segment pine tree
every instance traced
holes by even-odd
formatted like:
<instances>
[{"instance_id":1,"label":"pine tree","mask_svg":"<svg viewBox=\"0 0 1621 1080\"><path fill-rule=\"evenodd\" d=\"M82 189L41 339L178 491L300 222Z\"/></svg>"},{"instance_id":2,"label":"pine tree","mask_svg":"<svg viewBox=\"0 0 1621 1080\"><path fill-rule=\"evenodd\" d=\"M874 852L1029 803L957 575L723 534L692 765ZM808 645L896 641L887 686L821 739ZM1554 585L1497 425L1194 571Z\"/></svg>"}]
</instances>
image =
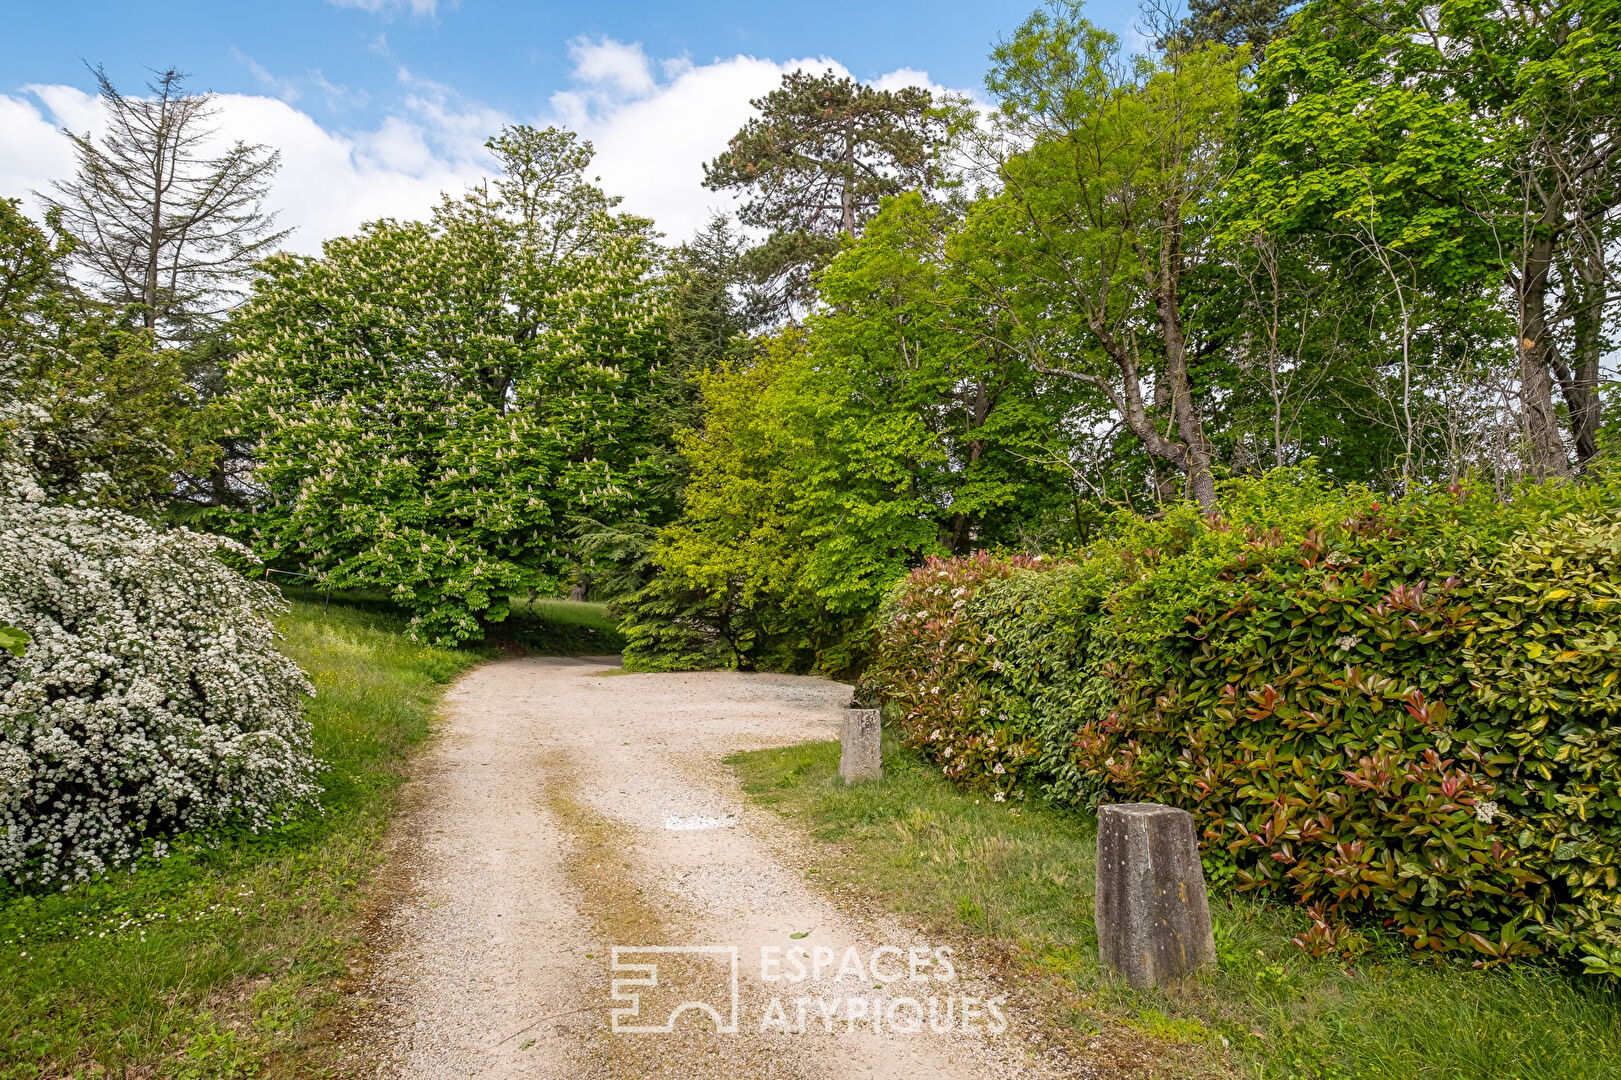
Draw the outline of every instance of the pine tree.
<instances>
[{"instance_id":1,"label":"pine tree","mask_svg":"<svg viewBox=\"0 0 1621 1080\"><path fill-rule=\"evenodd\" d=\"M213 95L187 93L184 75L170 68L149 83L150 97L130 97L117 89L101 67L94 72L108 119L108 131L101 139L65 130L74 147L78 173L43 198L75 240L75 259L104 301L128 311L135 322L168 343L190 343L207 331L238 294L252 265L275 248L288 232L275 230L275 216L263 207L269 184L279 164L279 152L237 141L215 157L209 147L215 136Z\"/></svg>"},{"instance_id":2,"label":"pine tree","mask_svg":"<svg viewBox=\"0 0 1621 1080\"><path fill-rule=\"evenodd\" d=\"M739 214L742 223L770 230L768 239L749 253L748 264L757 280L771 285L778 314L807 301L813 275L838 251L841 237L854 238L876 212L882 197L932 185L940 179L941 153L956 130L961 111L951 102L938 103L926 88L878 90L829 71L817 76L798 70L784 75L781 87L750 103L759 111L730 141L728 149L705 168L705 185L714 190L737 190L748 194Z\"/></svg>"}]
</instances>

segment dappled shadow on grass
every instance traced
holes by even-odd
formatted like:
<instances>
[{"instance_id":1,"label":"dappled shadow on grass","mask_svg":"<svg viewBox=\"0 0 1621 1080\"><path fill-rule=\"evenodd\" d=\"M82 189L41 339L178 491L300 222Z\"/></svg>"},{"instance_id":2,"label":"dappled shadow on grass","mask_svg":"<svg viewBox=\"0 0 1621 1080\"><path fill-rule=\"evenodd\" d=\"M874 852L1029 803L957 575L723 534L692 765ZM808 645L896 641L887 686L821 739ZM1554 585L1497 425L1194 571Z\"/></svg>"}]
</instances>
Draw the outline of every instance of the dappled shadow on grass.
<instances>
[{"instance_id":1,"label":"dappled shadow on grass","mask_svg":"<svg viewBox=\"0 0 1621 1080\"><path fill-rule=\"evenodd\" d=\"M321 808L261 834L234 832L176 842L174 856L62 892L0 899L0 1078L64 1075L96 1065L112 1074L149 1075L161 1062L168 1075L248 1075L265 1068L297 1071L302 1039L355 949L366 881L376 870L389 811L413 750L429 733L431 716L445 684L488 653L436 648L409 642L400 618L382 611L299 603L282 622L285 649L311 676L318 694L306 707L323 765Z\"/></svg>"},{"instance_id":2,"label":"dappled shadow on grass","mask_svg":"<svg viewBox=\"0 0 1621 1080\"><path fill-rule=\"evenodd\" d=\"M1373 933L1374 947L1354 961L1310 957L1289 942L1307 923L1297 910L1212 891L1220 966L1170 991L1138 992L1108 977L1098 966L1092 913L1096 831L1090 813L1032 804L998 804L951 786L921 756L888 746L883 782L846 788L837 778L838 745L827 743L742 753L729 759L751 798L780 812L826 845L824 864L813 878L835 887L857 888L885 907L941 932L971 934L1006 949L1025 978L1053 982L1067 995L1055 1011L1061 1022L1088 1032L1124 1025L1188 1051L1215 1073L1271 1077L1580 1080L1621 1076L1621 999L1606 986L1539 964L1479 971L1464 961L1414 955L1397 940Z\"/></svg>"}]
</instances>

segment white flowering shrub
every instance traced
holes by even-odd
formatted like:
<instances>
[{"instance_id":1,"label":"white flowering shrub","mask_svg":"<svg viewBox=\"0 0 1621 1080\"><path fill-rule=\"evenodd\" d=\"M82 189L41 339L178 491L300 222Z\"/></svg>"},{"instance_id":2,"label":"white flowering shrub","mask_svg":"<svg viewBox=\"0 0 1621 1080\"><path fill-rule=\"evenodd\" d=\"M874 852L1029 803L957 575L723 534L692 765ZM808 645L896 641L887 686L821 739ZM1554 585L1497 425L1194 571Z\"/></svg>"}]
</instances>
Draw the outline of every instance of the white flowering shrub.
<instances>
[{"instance_id":1,"label":"white flowering shrub","mask_svg":"<svg viewBox=\"0 0 1621 1080\"><path fill-rule=\"evenodd\" d=\"M79 881L134 859L147 841L227 823L260 829L313 799L319 788L301 699L314 692L299 668L278 652L270 619L282 602L269 587L243 578L218 558L222 547L247 554L232 542L183 530L161 531L118 511L49 505L25 472L0 460L0 624L19 628L30 637L21 657L0 650L0 873L16 884Z\"/></svg>"}]
</instances>

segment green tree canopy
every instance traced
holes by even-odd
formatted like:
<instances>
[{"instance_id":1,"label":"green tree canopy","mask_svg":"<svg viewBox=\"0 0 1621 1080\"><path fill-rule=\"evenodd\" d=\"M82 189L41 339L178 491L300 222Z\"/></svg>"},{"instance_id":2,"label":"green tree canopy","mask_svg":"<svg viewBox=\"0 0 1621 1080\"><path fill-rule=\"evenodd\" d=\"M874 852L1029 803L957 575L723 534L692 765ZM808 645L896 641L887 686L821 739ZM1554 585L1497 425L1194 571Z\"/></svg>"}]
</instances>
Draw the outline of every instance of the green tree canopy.
<instances>
[{"instance_id":1,"label":"green tree canopy","mask_svg":"<svg viewBox=\"0 0 1621 1080\"><path fill-rule=\"evenodd\" d=\"M243 425L257 435L259 499L242 524L265 557L343 586L382 586L415 612L425 632L436 637L477 637L482 623L504 619L511 593L555 588L574 562L568 535L577 519L636 520L657 477L648 405L663 351L658 295L649 278L659 257L646 220L612 213L613 202L582 179L591 148L569 132L510 127L488 145L504 164L502 177L459 198L446 198L427 223L376 222L354 237L329 241L321 258L273 256L235 323L240 351L231 375Z\"/></svg>"},{"instance_id":2,"label":"green tree canopy","mask_svg":"<svg viewBox=\"0 0 1621 1080\"><path fill-rule=\"evenodd\" d=\"M1300 228L1321 229L1345 222L1435 275L1440 289L1492 287L1509 317L1502 336L1516 359L1521 418L1535 471L1556 477L1569 471L1569 450L1583 463L1595 456L1600 419L1599 376L1615 294L1610 273L1621 193L1621 4L1614 0L1531 0L1504 5L1459 0L1427 5L1413 0L1317 0L1304 8L1261 66L1258 172L1263 201Z\"/></svg>"},{"instance_id":3,"label":"green tree canopy","mask_svg":"<svg viewBox=\"0 0 1621 1080\"><path fill-rule=\"evenodd\" d=\"M1084 388L1034 372L996 333L1001 315L968 278L954 273L949 248L964 241L961 218L913 193L889 199L859 240L835 259L821 277L825 307L771 341L761 354L702 376L704 424L680 441L690 470L683 515L662 533L653 558L663 572L629 603L630 663L665 667L722 662L845 671L861 666L877 601L889 584L926 555L1038 541L1043 527L1072 518L1066 425Z\"/></svg>"},{"instance_id":4,"label":"green tree canopy","mask_svg":"<svg viewBox=\"0 0 1621 1080\"><path fill-rule=\"evenodd\" d=\"M1189 493L1204 506L1213 502L1215 453L1196 386L1187 324L1195 298L1186 287L1189 274L1212 255L1214 201L1229 179L1247 54L1215 45L1129 63L1121 57L1118 39L1082 18L1078 5L1059 5L1031 16L1010 41L998 46L987 84L1001 102L1003 194L978 208L1001 238L989 290L997 294L1012 331L1006 340L1025 352L1034 368L1096 387L1151 457L1185 476Z\"/></svg>"}]
</instances>

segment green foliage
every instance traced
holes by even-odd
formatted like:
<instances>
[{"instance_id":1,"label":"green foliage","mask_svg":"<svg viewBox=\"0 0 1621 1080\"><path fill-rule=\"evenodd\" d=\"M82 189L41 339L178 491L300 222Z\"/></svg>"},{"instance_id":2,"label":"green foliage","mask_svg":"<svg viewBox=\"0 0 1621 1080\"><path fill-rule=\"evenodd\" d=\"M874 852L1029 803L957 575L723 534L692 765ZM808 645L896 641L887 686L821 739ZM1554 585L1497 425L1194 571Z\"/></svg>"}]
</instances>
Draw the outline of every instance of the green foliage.
<instances>
[{"instance_id":1,"label":"green foliage","mask_svg":"<svg viewBox=\"0 0 1621 1080\"><path fill-rule=\"evenodd\" d=\"M429 720L446 683L480 659L477 653L436 648L409 640L404 620L334 605L298 604L280 623L286 651L309 673L317 691L305 708L323 771L322 810L266 832L182 839L169 857L59 893L0 896L0 1078L27 1080L43 1075L245 1075L279 1066L289 1075L318 1075L332 1043L320 1030L350 961L364 946L365 888L383 858L387 820L411 753L429 733Z\"/></svg>"},{"instance_id":2,"label":"green foliage","mask_svg":"<svg viewBox=\"0 0 1621 1080\"><path fill-rule=\"evenodd\" d=\"M151 333L123 328L119 312L84 299L67 273L74 243L56 230L57 218L48 221L49 234L25 216L16 200L0 198L0 398L0 457L28 471L54 501L83 500L127 510L151 512L170 498L173 472L206 460L194 411L195 395L186 382L183 365L174 353L156 348Z\"/></svg>"},{"instance_id":3,"label":"green foliage","mask_svg":"<svg viewBox=\"0 0 1621 1080\"><path fill-rule=\"evenodd\" d=\"M624 605L627 669L685 669L722 665L750 669L761 663L783 662L774 627L797 622L801 613L791 609L794 579L810 553L801 545L791 510L793 481L773 410L784 374L803 359L801 338L790 333L773 340L752 366L718 369L698 377L705 418L703 431L683 434L680 444L690 472L682 517L663 532L652 556L663 572Z\"/></svg>"},{"instance_id":4,"label":"green foliage","mask_svg":"<svg viewBox=\"0 0 1621 1080\"><path fill-rule=\"evenodd\" d=\"M647 282L656 254L644 221L607 212L613 203L581 178L591 149L566 132L511 129L490 144L507 169L496 189L445 200L429 223L376 222L355 237L329 241L321 258L271 258L236 323L240 352L231 374L242 427L258 437L256 481L264 492L239 527L266 561L316 574L337 588L385 587L434 639L472 639L507 616L507 595L555 591L574 561L568 534L578 521L636 522L662 477L651 420L658 398L655 376L662 353L657 295Z\"/></svg>"},{"instance_id":5,"label":"green foliage","mask_svg":"<svg viewBox=\"0 0 1621 1080\"><path fill-rule=\"evenodd\" d=\"M900 717L908 739L942 762L942 775L975 788L993 792L998 800L1025 796L1025 786L1040 757L1039 730L1028 701L1006 691L1012 687L1034 690L1044 664L1049 675L1074 654L1069 642L1027 641L1029 662L1016 671L1000 661L982 662L989 650L1020 656L1027 654L1004 636L1011 630L1006 619L983 618L970 605L1026 569L1025 578L1040 582L1055 564L1022 557L998 558L982 553L963 559L931 559L896 587L879 613L883 631L876 664L875 687ZM1013 625L1047 626L1033 618L1025 619L1022 603L1012 602ZM1042 646L1058 645L1053 655Z\"/></svg>"},{"instance_id":6,"label":"green foliage","mask_svg":"<svg viewBox=\"0 0 1621 1080\"><path fill-rule=\"evenodd\" d=\"M988 246L988 287L1008 325L1004 338L1026 353L1037 369L1095 387L1134 438L1164 469L1184 475L1191 495L1206 506L1214 498L1213 447L1195 399L1188 324L1200 301L1187 279L1190 270L1213 255L1214 203L1229 178L1246 82L1247 52L1216 45L1126 60L1118 38L1084 19L1079 3L1059 3L1035 13L995 53L986 86L999 98L998 128L1013 151L1000 160L1001 193L976 205L996 239ZM1154 402L1148 405L1143 379L1152 374Z\"/></svg>"},{"instance_id":7,"label":"green foliage","mask_svg":"<svg viewBox=\"0 0 1621 1080\"><path fill-rule=\"evenodd\" d=\"M1287 895L1304 904L1314 924L1299 940L1314 951L1356 951L1361 927L1381 923L1423 950L1466 950L1486 963L1549 950L1582 957L1603 971L1617 954L1616 845L1621 839L1614 687L1621 665L1614 614L1621 564L1614 483L1520 488L1507 504L1472 488L1424 489L1391 503L1296 472L1230 484L1217 512L1178 506L1159 520L1121 519L1114 535L1065 568L1035 570L986 557L920 568L885 607L877 676L908 739L942 763L948 777L1005 795L1039 784L1061 799L1146 799L1185 807L1197 817L1210 870L1244 890Z\"/></svg>"},{"instance_id":8,"label":"green foliage","mask_svg":"<svg viewBox=\"0 0 1621 1080\"><path fill-rule=\"evenodd\" d=\"M1033 788L1044 797L1084 803L1100 789L1096 781L1076 765L1069 751L1077 716L1093 715L1108 702L1114 687L1088 660L1098 650L1096 610L1107 585L1098 572L1099 566L1038 557L996 557L982 553L967 559L931 560L890 591L879 614L881 633L874 669L868 674L872 694L890 702L910 743L943 760L943 775L974 790L991 792L996 799L1026 798Z\"/></svg>"},{"instance_id":9,"label":"green foliage","mask_svg":"<svg viewBox=\"0 0 1621 1080\"><path fill-rule=\"evenodd\" d=\"M1230 46L1249 45L1256 59L1260 60L1267 44L1283 30L1291 14L1299 5L1299 0L1189 0L1185 16L1170 29L1160 45L1176 48L1196 47L1207 42L1216 42Z\"/></svg>"},{"instance_id":10,"label":"green foliage","mask_svg":"<svg viewBox=\"0 0 1621 1080\"><path fill-rule=\"evenodd\" d=\"M1578 950L1590 969L1621 976L1621 778L1621 689L1617 686L1621 655L1616 622L1621 609L1621 525L1608 514L1588 513L1555 520L1514 539L1492 562L1480 602L1479 627L1464 644L1464 668L1471 685L1471 712L1479 729L1514 763L1496 789L1497 813L1503 814L1515 848L1549 880L1534 893L1528 916L1546 927L1547 937L1558 946Z\"/></svg>"},{"instance_id":11,"label":"green foliage","mask_svg":"<svg viewBox=\"0 0 1621 1080\"><path fill-rule=\"evenodd\" d=\"M1258 75L1260 94L1252 113L1255 144L1244 192L1262 212L1290 207L1306 229L1358 236L1361 246L1416 271L1411 297L1423 308L1470 304L1495 314L1497 364L1517 355L1531 465L1539 474L1565 475L1568 452L1558 426L1566 422L1579 463L1595 457L1600 404L1597 391L1612 293L1600 269L1615 241L1621 163L1609 148L1621 133L1621 65L1617 36L1621 7L1615 0L1538 0L1511 8L1468 0L1429 4L1406 0L1318 0L1303 7L1287 34L1272 44ZM1557 415L1556 380L1566 415Z\"/></svg>"},{"instance_id":12,"label":"green foliage","mask_svg":"<svg viewBox=\"0 0 1621 1080\"><path fill-rule=\"evenodd\" d=\"M725 217L717 216L697 235L670 254L659 277L665 357L654 373L649 415L649 449L643 472L651 477L635 519L604 520L582 515L573 533L579 556L579 575L593 597L624 600L650 582L657 570L651 554L660 529L678 515L688 470L677 445L678 434L701 424L698 375L749 352L748 332L757 314L755 300L744 285L743 244Z\"/></svg>"},{"instance_id":13,"label":"green foliage","mask_svg":"<svg viewBox=\"0 0 1621 1080\"><path fill-rule=\"evenodd\" d=\"M1067 479L1067 440L1060 431L1077 395L1070 383L1042 378L998 338L999 325L973 280L952 275L949 246L971 244L958 217L914 194L891 199L862 236L825 271L821 285L831 307L771 340L752 361L721 368L700 377L705 427L681 439L690 477L682 516L663 533L653 557L663 573L626 607L630 666L685 666L717 663L841 671L859 670L870 654L871 617L886 589L924 556L989 544L1026 542L1068 527L1075 504Z\"/></svg>"},{"instance_id":14,"label":"green foliage","mask_svg":"<svg viewBox=\"0 0 1621 1080\"><path fill-rule=\"evenodd\" d=\"M838 780L836 742L746 752L729 759L749 797L813 838L808 879L837 896L862 896L925 929L928 937L999 958L1010 980L1025 990L1019 1014L1089 1061L1130 1059L1132 1068L1149 1075L1251 1077L1257 1080L1479 1080L1488 1076L1540 1080L1611 1080L1621 1039L1621 1010L1616 988L1531 964L1481 970L1443 957L1403 957L1401 943L1382 931L1369 931L1370 949L1356 960L1304 954L1289 943L1310 926L1300 909L1214 891L1211 907L1220 964L1167 990L1135 991L1098 964L1093 923L1095 832L1090 813L1032 802L1003 804L946 782L929 759L888 745L883 783L846 786ZM1053 570L989 580L1054 582Z\"/></svg>"}]
</instances>

